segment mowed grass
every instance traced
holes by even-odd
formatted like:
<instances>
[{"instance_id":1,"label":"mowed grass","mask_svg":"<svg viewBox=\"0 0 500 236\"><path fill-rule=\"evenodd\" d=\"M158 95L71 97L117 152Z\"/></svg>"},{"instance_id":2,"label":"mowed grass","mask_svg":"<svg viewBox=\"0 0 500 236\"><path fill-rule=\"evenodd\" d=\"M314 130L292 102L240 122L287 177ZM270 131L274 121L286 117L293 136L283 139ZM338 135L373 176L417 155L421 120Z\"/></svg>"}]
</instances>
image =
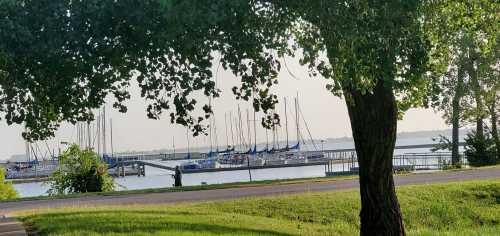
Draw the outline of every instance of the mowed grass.
<instances>
[{"instance_id":1,"label":"mowed grass","mask_svg":"<svg viewBox=\"0 0 500 236\"><path fill-rule=\"evenodd\" d=\"M359 191L308 193L295 195L253 198L192 204L160 205L148 205L66 208L34 211L20 213L20 217L28 225L32 225L39 231L39 235L216 235L357 235L359 228L359 220L358 216L360 208ZM488 180L441 184L406 186L397 189L408 235L500 235L500 180Z\"/></svg>"}]
</instances>

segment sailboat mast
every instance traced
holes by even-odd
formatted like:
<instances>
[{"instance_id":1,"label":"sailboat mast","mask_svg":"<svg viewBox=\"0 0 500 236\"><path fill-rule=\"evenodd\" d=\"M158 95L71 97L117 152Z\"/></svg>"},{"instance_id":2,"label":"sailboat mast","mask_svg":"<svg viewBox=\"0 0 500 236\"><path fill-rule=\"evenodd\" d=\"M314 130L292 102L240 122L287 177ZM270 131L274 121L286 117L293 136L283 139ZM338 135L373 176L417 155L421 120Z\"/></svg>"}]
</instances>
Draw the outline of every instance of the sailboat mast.
<instances>
[{"instance_id":1,"label":"sailboat mast","mask_svg":"<svg viewBox=\"0 0 500 236\"><path fill-rule=\"evenodd\" d=\"M81 141L81 130L80 126L81 126L79 122L76 123L77 135L77 142L79 147L82 148Z\"/></svg>"},{"instance_id":2,"label":"sailboat mast","mask_svg":"<svg viewBox=\"0 0 500 236\"><path fill-rule=\"evenodd\" d=\"M102 147L103 154L104 156L107 152L106 146L107 148L106 141L106 111L106 107L104 104L102 114L102 133L103 149Z\"/></svg>"},{"instance_id":3,"label":"sailboat mast","mask_svg":"<svg viewBox=\"0 0 500 236\"><path fill-rule=\"evenodd\" d=\"M249 149L251 149L252 143L251 133L250 124L250 120L249 111L250 110L246 109L247 121L248 138L248 145Z\"/></svg>"},{"instance_id":4,"label":"sailboat mast","mask_svg":"<svg viewBox=\"0 0 500 236\"><path fill-rule=\"evenodd\" d=\"M80 147L81 149L85 149L85 129L84 124L85 126L84 122L80 122L79 126L80 130Z\"/></svg>"},{"instance_id":5,"label":"sailboat mast","mask_svg":"<svg viewBox=\"0 0 500 236\"><path fill-rule=\"evenodd\" d=\"M265 129L266 133L266 150L269 151L269 140L268 133L268 129L267 128Z\"/></svg>"},{"instance_id":6,"label":"sailboat mast","mask_svg":"<svg viewBox=\"0 0 500 236\"><path fill-rule=\"evenodd\" d=\"M79 124L77 123L75 124L76 132L76 142L79 146Z\"/></svg>"},{"instance_id":7,"label":"sailboat mast","mask_svg":"<svg viewBox=\"0 0 500 236\"><path fill-rule=\"evenodd\" d=\"M296 123L297 129L297 142L300 151L300 128L299 123L300 125L299 118L299 95L297 92L297 97L295 99L295 120L297 124Z\"/></svg>"},{"instance_id":8,"label":"sailboat mast","mask_svg":"<svg viewBox=\"0 0 500 236\"><path fill-rule=\"evenodd\" d=\"M241 144L241 148L242 150L246 148L244 148L244 143L246 143L244 139L244 134L242 121L241 116L241 110L239 104L238 107L238 116L239 132Z\"/></svg>"},{"instance_id":9,"label":"sailboat mast","mask_svg":"<svg viewBox=\"0 0 500 236\"><path fill-rule=\"evenodd\" d=\"M234 119L234 123L235 139L235 146L237 146L241 151L240 147L241 149L241 139L238 126L238 120L235 115Z\"/></svg>"},{"instance_id":10,"label":"sailboat mast","mask_svg":"<svg viewBox=\"0 0 500 236\"><path fill-rule=\"evenodd\" d=\"M90 149L92 148L91 138L91 134L90 121L88 121L87 124L87 135L88 139L87 148Z\"/></svg>"},{"instance_id":11,"label":"sailboat mast","mask_svg":"<svg viewBox=\"0 0 500 236\"><path fill-rule=\"evenodd\" d=\"M282 127L278 124L276 125L280 126L275 129L276 135L276 142L277 148L279 151L280 147L280 142L279 144L280 140L279 135L279 129Z\"/></svg>"},{"instance_id":12,"label":"sailboat mast","mask_svg":"<svg viewBox=\"0 0 500 236\"><path fill-rule=\"evenodd\" d=\"M218 144L219 146L218 139L217 128L216 123L215 114L213 114L213 121L214 135L215 147L217 152L219 151L219 147Z\"/></svg>"},{"instance_id":13,"label":"sailboat mast","mask_svg":"<svg viewBox=\"0 0 500 236\"><path fill-rule=\"evenodd\" d=\"M114 155L114 151L113 136L113 128L112 119L110 119L110 138L111 152L112 158Z\"/></svg>"},{"instance_id":14,"label":"sailboat mast","mask_svg":"<svg viewBox=\"0 0 500 236\"><path fill-rule=\"evenodd\" d=\"M101 113L99 110L99 114L96 121L96 128L97 144L97 153L99 157L101 153L101 140L100 129Z\"/></svg>"},{"instance_id":15,"label":"sailboat mast","mask_svg":"<svg viewBox=\"0 0 500 236\"><path fill-rule=\"evenodd\" d=\"M235 142L233 128L233 122L232 115L232 111L230 111L229 116L231 130L232 144L232 148L235 148Z\"/></svg>"},{"instance_id":16,"label":"sailboat mast","mask_svg":"<svg viewBox=\"0 0 500 236\"><path fill-rule=\"evenodd\" d=\"M272 131L273 135L273 149L276 149L276 133L275 128L276 130L276 125L274 124L274 120L273 123Z\"/></svg>"},{"instance_id":17,"label":"sailboat mast","mask_svg":"<svg viewBox=\"0 0 500 236\"><path fill-rule=\"evenodd\" d=\"M227 112L225 112L224 115L225 127L226 143L226 149L229 149L229 139L228 132L227 117Z\"/></svg>"},{"instance_id":18,"label":"sailboat mast","mask_svg":"<svg viewBox=\"0 0 500 236\"><path fill-rule=\"evenodd\" d=\"M212 152L213 148L212 135L212 117L210 117L209 120L209 141L210 145L209 143L210 151L208 152Z\"/></svg>"},{"instance_id":19,"label":"sailboat mast","mask_svg":"<svg viewBox=\"0 0 500 236\"><path fill-rule=\"evenodd\" d=\"M286 148L290 147L289 146L289 140L288 127L287 110L287 101L285 96L284 99L284 105L285 119L285 123L286 139Z\"/></svg>"},{"instance_id":20,"label":"sailboat mast","mask_svg":"<svg viewBox=\"0 0 500 236\"><path fill-rule=\"evenodd\" d=\"M173 154L173 159L175 159L176 155L175 139L175 136L173 136L172 139Z\"/></svg>"},{"instance_id":21,"label":"sailboat mast","mask_svg":"<svg viewBox=\"0 0 500 236\"><path fill-rule=\"evenodd\" d=\"M295 105L296 125L296 129L297 143L300 143L300 132L299 121L298 104L298 98L295 98Z\"/></svg>"},{"instance_id":22,"label":"sailboat mast","mask_svg":"<svg viewBox=\"0 0 500 236\"><path fill-rule=\"evenodd\" d=\"M190 143L189 132L189 128L186 128L186 132L187 144L188 157L190 160Z\"/></svg>"},{"instance_id":23,"label":"sailboat mast","mask_svg":"<svg viewBox=\"0 0 500 236\"><path fill-rule=\"evenodd\" d=\"M257 139L256 124L256 115L255 106L253 109L253 118L254 134L254 149L256 152L257 148Z\"/></svg>"}]
</instances>

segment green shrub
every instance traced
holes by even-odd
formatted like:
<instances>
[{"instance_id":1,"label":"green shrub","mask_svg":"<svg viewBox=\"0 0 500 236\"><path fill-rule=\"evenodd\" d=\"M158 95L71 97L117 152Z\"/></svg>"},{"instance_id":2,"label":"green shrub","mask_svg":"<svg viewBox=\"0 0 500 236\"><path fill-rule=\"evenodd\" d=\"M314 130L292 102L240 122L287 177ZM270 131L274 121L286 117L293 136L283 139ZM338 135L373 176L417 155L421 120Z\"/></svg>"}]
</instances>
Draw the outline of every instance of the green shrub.
<instances>
[{"instance_id":1,"label":"green shrub","mask_svg":"<svg viewBox=\"0 0 500 236\"><path fill-rule=\"evenodd\" d=\"M16 192L11 183L9 183L5 182L5 170L2 168L0 168L0 200L5 200L17 198L18 196L17 192Z\"/></svg>"},{"instance_id":2,"label":"green shrub","mask_svg":"<svg viewBox=\"0 0 500 236\"><path fill-rule=\"evenodd\" d=\"M107 165L102 162L97 154L90 149L82 150L76 145L71 145L59 158L60 163L58 169L53 173L52 178L51 186L48 192L51 195L55 195L75 193L96 192L101 192L112 191L114 187L113 179L109 175L107 169Z\"/></svg>"},{"instance_id":3,"label":"green shrub","mask_svg":"<svg viewBox=\"0 0 500 236\"><path fill-rule=\"evenodd\" d=\"M473 166L477 166L494 165L500 162L496 156L495 144L493 140L486 131L483 137L478 136L475 131L471 131L473 132L468 133L465 139L466 144L465 149L465 155L468 161L469 165Z\"/></svg>"}]
</instances>

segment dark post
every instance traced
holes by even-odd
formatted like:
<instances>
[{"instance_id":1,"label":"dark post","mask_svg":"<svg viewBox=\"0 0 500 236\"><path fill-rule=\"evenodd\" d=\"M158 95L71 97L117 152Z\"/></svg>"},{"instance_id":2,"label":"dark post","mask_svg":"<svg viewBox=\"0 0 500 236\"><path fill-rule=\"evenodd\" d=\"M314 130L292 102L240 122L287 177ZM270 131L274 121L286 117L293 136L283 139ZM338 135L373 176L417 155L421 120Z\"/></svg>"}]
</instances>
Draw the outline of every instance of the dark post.
<instances>
[{"instance_id":1,"label":"dark post","mask_svg":"<svg viewBox=\"0 0 500 236\"><path fill-rule=\"evenodd\" d=\"M252 182L251 168L250 167L249 157L247 154L247 165L248 169L249 177L250 182Z\"/></svg>"},{"instance_id":2,"label":"dark post","mask_svg":"<svg viewBox=\"0 0 500 236\"><path fill-rule=\"evenodd\" d=\"M179 166L176 166L175 169L175 174L173 175L174 179L174 187L182 187L182 173Z\"/></svg>"}]
</instances>

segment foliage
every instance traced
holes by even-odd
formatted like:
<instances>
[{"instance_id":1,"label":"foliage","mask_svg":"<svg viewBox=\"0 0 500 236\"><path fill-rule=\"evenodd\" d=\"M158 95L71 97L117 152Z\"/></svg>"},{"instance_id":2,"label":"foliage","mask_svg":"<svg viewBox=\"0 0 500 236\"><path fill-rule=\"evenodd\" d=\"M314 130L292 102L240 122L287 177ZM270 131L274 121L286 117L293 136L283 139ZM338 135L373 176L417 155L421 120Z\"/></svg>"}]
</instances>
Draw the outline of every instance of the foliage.
<instances>
[{"instance_id":1,"label":"foliage","mask_svg":"<svg viewBox=\"0 0 500 236\"><path fill-rule=\"evenodd\" d=\"M14 188L13 189L12 183L6 183L5 180L5 174L6 174L4 169L0 167L0 200L6 200L13 199L18 197L18 195Z\"/></svg>"},{"instance_id":2,"label":"foliage","mask_svg":"<svg viewBox=\"0 0 500 236\"><path fill-rule=\"evenodd\" d=\"M0 22L0 55L0 88L0 109L8 123L25 123L28 129L24 136L29 139L42 139L52 135L62 121L76 122L94 119L91 109L100 107L109 93L115 96L114 108L126 112L125 100L130 97L127 90L132 79L136 79L141 89L141 94L148 102L147 113L149 118L158 119L164 111L169 110L171 122L190 126L196 135L204 130L203 121L213 112L209 102L204 105L192 97L198 91L211 98L218 98L220 91L215 86L213 67L215 63L241 77L241 86L232 89L237 98L250 100L254 94L253 105L268 114L278 100L269 88L277 82L277 76L281 67L280 58L300 52L302 63L311 69L311 75L321 75L331 82L328 89L340 97L346 89L364 94L370 92L379 79L396 92L400 111L423 104L428 82L420 76L426 71L428 41L423 36L419 22L421 1L407 1L391 0L382 4L370 1L358 1L347 4L342 1L280 1L258 0L181 1L147 0L100 1L40 0L19 1L12 0L0 2L0 14L6 16ZM275 117L269 113L263 125L268 126ZM202 116L195 116L197 107L202 109Z\"/></svg>"},{"instance_id":3,"label":"foliage","mask_svg":"<svg viewBox=\"0 0 500 236\"><path fill-rule=\"evenodd\" d=\"M468 161L469 165L473 166L477 166L494 165L500 163L496 155L495 142L487 132L484 136L478 136L475 131L470 131L465 139L466 144L466 148L465 155Z\"/></svg>"},{"instance_id":4,"label":"foliage","mask_svg":"<svg viewBox=\"0 0 500 236\"><path fill-rule=\"evenodd\" d=\"M76 145L71 145L59 158L59 168L52 174L50 185L49 194L53 195L58 194L84 193L89 192L101 192L112 191L114 187L113 179L109 176L106 164L102 163L98 155L90 149L82 150Z\"/></svg>"},{"instance_id":5,"label":"foliage","mask_svg":"<svg viewBox=\"0 0 500 236\"><path fill-rule=\"evenodd\" d=\"M418 20L421 13L419 9L421 5L421 1L387 1L383 3L368 1L358 1L347 4L342 1L329 1L327 2L309 1L305 4L296 1L293 10L298 12L299 16L306 21L294 33L297 40L297 47L302 49L304 55L301 62L309 66L313 75L318 73L331 82L327 87L333 94L345 96L348 102L352 102L350 97L352 93L369 94L378 82L382 80L384 87L394 90L399 103L398 111L406 111L409 107L422 105L427 81L423 79L422 75L426 69L428 43L423 36Z\"/></svg>"},{"instance_id":6,"label":"foliage","mask_svg":"<svg viewBox=\"0 0 500 236\"><path fill-rule=\"evenodd\" d=\"M446 150L450 151L452 147L452 143L447 136L439 135L439 138L432 138L433 141L438 141L436 144L435 143L431 149L432 152L434 152L442 150Z\"/></svg>"},{"instance_id":7,"label":"foliage","mask_svg":"<svg viewBox=\"0 0 500 236\"><path fill-rule=\"evenodd\" d=\"M498 61L498 49L499 31L497 25L500 19L497 13L500 9L500 5L496 1L482 0L442 0L427 5L424 27L432 46L430 53L431 76L435 79L433 97L433 106L445 112L444 116L448 121L451 119L452 99L457 91L463 93L461 96L472 96L471 71L465 70L471 62L476 64L477 69L480 76L476 79L483 80L485 74L494 56ZM464 87L457 89L459 76L465 77L467 73L469 78L464 81ZM467 108L464 101L460 101L461 108ZM478 115L476 110L468 115ZM461 118L465 119L467 115L462 114Z\"/></svg>"},{"instance_id":8,"label":"foliage","mask_svg":"<svg viewBox=\"0 0 500 236\"><path fill-rule=\"evenodd\" d=\"M178 204L147 206L125 206L77 207L31 211L22 218L37 227L44 235L103 235L112 233L118 235L276 235L357 235L359 228L358 212L360 207L358 191L349 190L340 192L307 193L290 196L261 197L194 204ZM498 203L498 197L500 193L500 183L497 179L486 181L469 181L457 183L435 184L397 187L397 190L405 217L405 223L409 235L497 235L499 229L500 207Z\"/></svg>"},{"instance_id":9,"label":"foliage","mask_svg":"<svg viewBox=\"0 0 500 236\"><path fill-rule=\"evenodd\" d=\"M214 62L214 53L220 53L218 64L242 78L241 88L232 89L238 98L249 99L252 92L256 92L254 106L266 111L276 103L276 97L269 93L268 89L276 78L279 64L269 49L278 50L278 42L268 39L273 38L286 43L287 37L277 35L283 31L268 23L261 22L254 8L255 2L226 0L205 2L193 1L126 0L122 1L105 1L33 0L27 1L1 1L0 6L0 15L4 16L0 22L0 71L7 75L0 78L0 112L4 113L7 123L25 123L28 129L24 137L30 139L42 139L52 135L62 121L76 122L94 119L91 109L100 107L109 93L115 96L114 107L123 113L127 110L123 102L131 97L127 90L132 79L136 79L141 89L141 96L148 101L147 114L149 118L158 119L164 110L171 110L170 117L171 122L190 126L196 135L203 130L202 121L210 116L212 111L209 103L200 106L193 96L197 91L211 98L218 97L219 92L215 85L214 76L211 70ZM196 107L201 108L203 116L193 116Z\"/></svg>"},{"instance_id":10,"label":"foliage","mask_svg":"<svg viewBox=\"0 0 500 236\"><path fill-rule=\"evenodd\" d=\"M163 112L169 110L171 122L189 126L195 135L204 131L203 123L213 112L209 101L219 96L211 69L215 62L241 79L241 86L232 88L236 98L248 100L253 97L253 104L257 111L262 110L267 116L262 122L267 128L278 118L270 113L278 98L270 92L281 68L280 58L301 54L300 62L309 67L312 76L321 75L331 83L326 88L336 95L345 97L353 126L371 123L374 128L387 127L393 133L381 141L380 136L355 137L357 149L363 149L361 143L384 142L389 145L378 145L384 149L391 149L385 159L391 158L396 129L396 116L411 107L424 105L430 80L423 76L427 70L429 42L422 30L423 6L427 1L413 0L363 1L317 1L231 0L209 1L187 0L182 1L146 0L101 1L41 0L15 1L11 0L0 3L0 14L6 16L0 22L0 28L7 29L0 36L0 68L7 76L1 77L0 112L5 112L7 123L25 123L28 129L24 136L29 139L39 139L51 136L62 120L71 122L94 119L91 110L102 105L107 94L112 94L116 97L114 107L126 112L124 101L129 98L127 89L132 79L136 79L141 89L141 94L148 102L147 113L149 118L158 119ZM363 116L364 109L352 110L356 103L362 108L364 99L387 105L387 116ZM200 106L193 96L197 92L209 97L206 104ZM390 174L389 168L377 168L378 174ZM194 115L197 107L202 109L201 115ZM365 149L373 149L369 144ZM374 150L362 150L366 153Z\"/></svg>"}]
</instances>

